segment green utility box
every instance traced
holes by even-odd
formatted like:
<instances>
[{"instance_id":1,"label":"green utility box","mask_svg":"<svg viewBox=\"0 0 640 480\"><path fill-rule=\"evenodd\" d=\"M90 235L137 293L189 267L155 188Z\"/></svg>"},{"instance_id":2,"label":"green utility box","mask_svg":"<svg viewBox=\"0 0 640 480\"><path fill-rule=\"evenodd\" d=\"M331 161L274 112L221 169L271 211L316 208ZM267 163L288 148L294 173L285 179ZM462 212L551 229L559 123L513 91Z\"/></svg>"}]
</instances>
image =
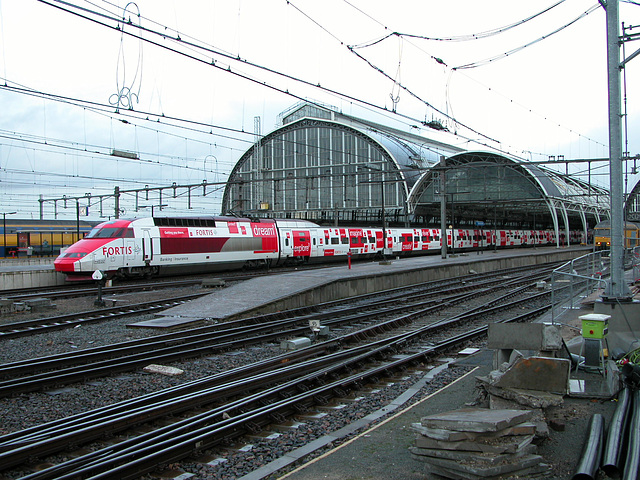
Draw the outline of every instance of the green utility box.
<instances>
[{"instance_id":1,"label":"green utility box","mask_svg":"<svg viewBox=\"0 0 640 480\"><path fill-rule=\"evenodd\" d=\"M582 323L582 338L603 339L608 335L608 325L611 315L601 314L589 314L578 317Z\"/></svg>"}]
</instances>

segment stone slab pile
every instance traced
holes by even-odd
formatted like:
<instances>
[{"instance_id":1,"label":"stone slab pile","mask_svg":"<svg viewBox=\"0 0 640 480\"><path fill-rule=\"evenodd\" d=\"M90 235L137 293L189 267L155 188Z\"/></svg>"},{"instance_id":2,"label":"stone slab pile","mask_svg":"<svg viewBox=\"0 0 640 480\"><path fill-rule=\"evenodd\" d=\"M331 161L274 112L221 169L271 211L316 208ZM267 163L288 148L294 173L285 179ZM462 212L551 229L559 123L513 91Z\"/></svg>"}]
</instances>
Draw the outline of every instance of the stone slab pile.
<instances>
[{"instance_id":1,"label":"stone slab pile","mask_svg":"<svg viewBox=\"0 0 640 480\"><path fill-rule=\"evenodd\" d=\"M512 478L542 478L549 472L549 467L540 455L536 455L536 447L532 442L536 434L536 426L531 422L532 412L527 410L495 410L483 408L465 408L458 410L431 415L422 418L420 423L413 423L412 428L417 432L415 444L409 449L413 458L425 463L427 472L438 478L473 480L479 479L492 480Z\"/></svg>"}]
</instances>

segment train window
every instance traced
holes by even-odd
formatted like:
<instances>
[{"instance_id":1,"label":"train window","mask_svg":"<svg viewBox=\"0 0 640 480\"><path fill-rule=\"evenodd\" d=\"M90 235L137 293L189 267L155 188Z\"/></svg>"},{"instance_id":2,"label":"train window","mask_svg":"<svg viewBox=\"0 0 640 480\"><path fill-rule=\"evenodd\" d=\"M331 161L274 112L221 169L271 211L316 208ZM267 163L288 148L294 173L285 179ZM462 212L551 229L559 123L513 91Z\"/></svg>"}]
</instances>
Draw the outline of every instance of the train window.
<instances>
[{"instance_id":1,"label":"train window","mask_svg":"<svg viewBox=\"0 0 640 480\"><path fill-rule=\"evenodd\" d=\"M341 237L341 243L344 244L348 244L349 242L347 237Z\"/></svg>"},{"instance_id":2,"label":"train window","mask_svg":"<svg viewBox=\"0 0 640 480\"><path fill-rule=\"evenodd\" d=\"M369 243L375 243L376 241L375 242L375 237L371 237L373 236L369 237Z\"/></svg>"},{"instance_id":3,"label":"train window","mask_svg":"<svg viewBox=\"0 0 640 480\"><path fill-rule=\"evenodd\" d=\"M63 254L62 258L82 258L86 256L87 254L88 253L80 252L74 252L72 253L67 253Z\"/></svg>"},{"instance_id":4,"label":"train window","mask_svg":"<svg viewBox=\"0 0 640 480\"><path fill-rule=\"evenodd\" d=\"M134 233L133 228L127 228L125 231L124 238L134 238Z\"/></svg>"},{"instance_id":5,"label":"train window","mask_svg":"<svg viewBox=\"0 0 640 480\"><path fill-rule=\"evenodd\" d=\"M428 242L429 240L430 239L426 236L422 236L422 242Z\"/></svg>"},{"instance_id":6,"label":"train window","mask_svg":"<svg viewBox=\"0 0 640 480\"><path fill-rule=\"evenodd\" d=\"M437 235L433 237L434 241L440 241L440 237L441 236Z\"/></svg>"},{"instance_id":7,"label":"train window","mask_svg":"<svg viewBox=\"0 0 640 480\"><path fill-rule=\"evenodd\" d=\"M339 244L339 238L335 237L331 238L331 244L335 245L338 244Z\"/></svg>"},{"instance_id":8,"label":"train window","mask_svg":"<svg viewBox=\"0 0 640 480\"><path fill-rule=\"evenodd\" d=\"M96 228L92 230L85 238L118 238L123 237L124 232L125 228L114 228L107 227L103 228Z\"/></svg>"},{"instance_id":9,"label":"train window","mask_svg":"<svg viewBox=\"0 0 640 480\"><path fill-rule=\"evenodd\" d=\"M414 242L418 242L420 241L420 237L419 236L415 236L414 238Z\"/></svg>"}]
</instances>

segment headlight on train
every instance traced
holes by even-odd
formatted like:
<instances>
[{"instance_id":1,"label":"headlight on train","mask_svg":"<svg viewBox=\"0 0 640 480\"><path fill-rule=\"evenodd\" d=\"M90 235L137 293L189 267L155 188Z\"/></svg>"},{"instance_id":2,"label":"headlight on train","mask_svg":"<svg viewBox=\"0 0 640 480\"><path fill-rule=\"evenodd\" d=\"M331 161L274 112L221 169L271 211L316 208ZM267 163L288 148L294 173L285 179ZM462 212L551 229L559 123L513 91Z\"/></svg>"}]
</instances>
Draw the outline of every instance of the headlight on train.
<instances>
[{"instance_id":1,"label":"headlight on train","mask_svg":"<svg viewBox=\"0 0 640 480\"><path fill-rule=\"evenodd\" d=\"M72 252L70 253L66 253L60 258L73 258L78 259L82 258L88 254L89 253L81 252Z\"/></svg>"}]
</instances>

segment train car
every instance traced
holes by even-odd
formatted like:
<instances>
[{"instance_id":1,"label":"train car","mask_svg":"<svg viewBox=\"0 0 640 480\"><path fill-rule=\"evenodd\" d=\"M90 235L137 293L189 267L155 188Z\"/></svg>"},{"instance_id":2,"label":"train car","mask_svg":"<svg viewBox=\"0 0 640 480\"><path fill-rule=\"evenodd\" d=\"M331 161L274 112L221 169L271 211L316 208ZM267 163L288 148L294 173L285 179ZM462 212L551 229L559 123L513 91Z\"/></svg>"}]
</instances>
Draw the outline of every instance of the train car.
<instances>
[{"instance_id":1,"label":"train car","mask_svg":"<svg viewBox=\"0 0 640 480\"><path fill-rule=\"evenodd\" d=\"M81 239L95 226L97 222L91 222L71 220L36 220L5 218L0 224L0 256L11 258L33 256L57 256L64 247L69 246Z\"/></svg>"},{"instance_id":2,"label":"train car","mask_svg":"<svg viewBox=\"0 0 640 480\"><path fill-rule=\"evenodd\" d=\"M594 245L597 250L606 250L611 248L611 224L609 220L598 222L598 224L594 227L593 235L594 239ZM624 241L623 243L625 248L633 248L640 245L640 222L625 222L623 230L624 237Z\"/></svg>"},{"instance_id":3,"label":"train car","mask_svg":"<svg viewBox=\"0 0 640 480\"><path fill-rule=\"evenodd\" d=\"M309 221L284 219L256 219L210 216L212 217L118 219L97 225L88 235L64 251L53 263L57 271L66 273L69 278L87 279L97 270L103 271L109 277L148 277L168 273L229 270L247 267L271 266L344 260L349 254L355 259L382 257L384 253L396 256L420 255L440 251L442 239L439 228L389 228L384 231L379 228L345 227L323 227ZM467 251L480 248L525 246L531 244L526 239L532 236L539 239L539 245L550 244L556 239L545 232L532 233L527 231L502 230L450 229L447 233L447 244L451 251Z\"/></svg>"}]
</instances>

